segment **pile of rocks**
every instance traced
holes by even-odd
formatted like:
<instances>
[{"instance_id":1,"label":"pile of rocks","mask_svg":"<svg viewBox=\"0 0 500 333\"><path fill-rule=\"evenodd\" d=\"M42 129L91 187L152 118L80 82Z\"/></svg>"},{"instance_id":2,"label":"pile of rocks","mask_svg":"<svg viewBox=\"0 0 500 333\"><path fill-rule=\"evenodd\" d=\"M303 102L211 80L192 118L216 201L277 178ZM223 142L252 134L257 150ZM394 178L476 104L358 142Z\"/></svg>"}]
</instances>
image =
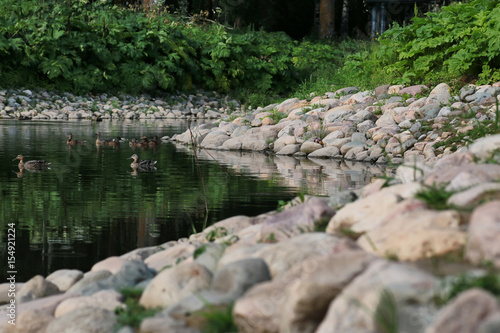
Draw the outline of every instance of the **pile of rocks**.
<instances>
[{"instance_id":1,"label":"pile of rocks","mask_svg":"<svg viewBox=\"0 0 500 333\"><path fill-rule=\"evenodd\" d=\"M112 332L118 324L117 308L127 312L127 305L119 289L130 287L143 289L139 302L145 309L159 309L153 316L142 319L137 330L141 332L200 332L207 322L206 314L234 304L232 315L239 332L378 332L383 331L442 333L500 331L500 305L494 295L485 290L472 288L461 293L444 306L434 303L435 297L443 292L443 283L451 280L419 265L423 260L461 252L465 254L462 264L475 265L488 261L500 269L500 165L483 163L499 154L500 134L479 139L467 149L446 156L433 164L418 162L413 165L401 165L397 170L395 184L378 180L365 187L360 198L334 210L325 198L308 197L302 202L298 197L283 209L254 217L237 216L221 221L188 238L169 242L158 247L140 248L119 257L111 257L95 264L90 272L59 270L46 277L38 276L16 287L16 326L6 323L8 317L3 312L0 324L4 332ZM432 209L429 202L418 199L416 194L433 188L452 193L443 210ZM8 302L8 283L0 286L0 303ZM486 272L466 265L460 272L479 275ZM122 326L119 333L136 331L130 326ZM3 305L0 310L8 313L8 305Z\"/></svg>"},{"instance_id":2,"label":"pile of rocks","mask_svg":"<svg viewBox=\"0 0 500 333\"><path fill-rule=\"evenodd\" d=\"M60 94L43 90L38 91L24 90L1 90L0 95L0 119L46 120L87 119L99 120L104 119L209 119L220 118L222 114L231 112L244 110L238 102L227 97L222 97L215 93L200 91L196 94L186 95L182 94L152 98L147 95L136 97L128 95L108 96L109 94L78 96L68 93Z\"/></svg>"},{"instance_id":3,"label":"pile of rocks","mask_svg":"<svg viewBox=\"0 0 500 333\"><path fill-rule=\"evenodd\" d=\"M406 160L431 161L448 154L473 140L466 134L488 121L495 121L497 117L497 104L500 92L500 82L493 85L478 86L470 85L460 89L460 96L451 96L449 86L444 83L439 84L425 97L413 97L421 95L427 91L427 87L421 85L404 88L403 86L381 86L372 91L360 91L354 87L344 88L309 101L294 98L246 113L235 113L216 124L202 124L171 139L189 145L194 139L199 146L207 149L230 150L271 151L279 155L306 156L310 158L337 158L356 161L399 164ZM444 145L434 148L437 143L461 134L463 140L448 146ZM275 114L285 117L275 124ZM454 130L446 130L445 124L451 125Z\"/></svg>"}]
</instances>

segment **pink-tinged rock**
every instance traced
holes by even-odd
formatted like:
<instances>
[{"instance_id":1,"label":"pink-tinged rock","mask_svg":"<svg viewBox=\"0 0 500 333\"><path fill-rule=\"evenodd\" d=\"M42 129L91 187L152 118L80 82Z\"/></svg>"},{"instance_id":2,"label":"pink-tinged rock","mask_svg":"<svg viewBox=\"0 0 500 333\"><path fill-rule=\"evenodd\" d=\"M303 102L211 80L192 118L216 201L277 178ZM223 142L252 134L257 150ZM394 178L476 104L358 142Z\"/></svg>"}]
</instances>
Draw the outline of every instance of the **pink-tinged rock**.
<instances>
[{"instance_id":1,"label":"pink-tinged rock","mask_svg":"<svg viewBox=\"0 0 500 333\"><path fill-rule=\"evenodd\" d=\"M316 252L311 252L298 261L286 271L268 282L261 283L253 287L242 297L237 300L233 311L234 317L240 332L276 332L280 331L280 325L285 325L280 332L296 332L294 326L306 326L310 327L318 324L322 313L326 312L329 302L340 290L346 284L358 273L364 269L372 257L358 248L352 241L344 239L332 244L324 243L324 248ZM304 287L312 293L300 292L299 297L294 297L295 291L302 288L293 285L304 283ZM332 287L325 290L322 281ZM308 283L310 279L318 282L318 284ZM312 316L305 314L311 311L316 313ZM339 269L341 262L344 269Z\"/></svg>"},{"instance_id":2,"label":"pink-tinged rock","mask_svg":"<svg viewBox=\"0 0 500 333\"><path fill-rule=\"evenodd\" d=\"M492 85L494 87L500 87L500 82L497 82Z\"/></svg>"},{"instance_id":3,"label":"pink-tinged rock","mask_svg":"<svg viewBox=\"0 0 500 333\"><path fill-rule=\"evenodd\" d=\"M61 292L65 292L70 288L83 277L83 272L78 270L62 269L54 272L47 276L46 280L55 284Z\"/></svg>"},{"instance_id":4,"label":"pink-tinged rock","mask_svg":"<svg viewBox=\"0 0 500 333\"><path fill-rule=\"evenodd\" d=\"M409 94L413 96L418 95L416 94L421 93L424 91L428 89L428 87L424 85L415 85L413 86L407 87L400 90L399 93L401 95L405 94Z\"/></svg>"},{"instance_id":5,"label":"pink-tinged rock","mask_svg":"<svg viewBox=\"0 0 500 333\"><path fill-rule=\"evenodd\" d=\"M57 318L75 310L75 309L87 306L101 308L113 311L117 308L126 306L121 301L123 298L122 294L114 290L102 290L88 296L78 296L66 299L61 302L57 307L55 311L54 316Z\"/></svg>"},{"instance_id":6,"label":"pink-tinged rock","mask_svg":"<svg viewBox=\"0 0 500 333\"><path fill-rule=\"evenodd\" d=\"M395 108L399 107L403 107L403 104L400 102L395 102L391 103L388 103L382 106L382 113L384 114L388 114L392 116L395 114L394 109Z\"/></svg>"},{"instance_id":7,"label":"pink-tinged rock","mask_svg":"<svg viewBox=\"0 0 500 333\"><path fill-rule=\"evenodd\" d=\"M417 111L421 109L426 103L427 99L428 98L424 97L413 102L409 105L408 106L408 110Z\"/></svg>"},{"instance_id":8,"label":"pink-tinged rock","mask_svg":"<svg viewBox=\"0 0 500 333\"><path fill-rule=\"evenodd\" d=\"M358 239L358 244L365 250L376 254L380 256L395 256L400 260L407 261L411 261L443 255L463 248L466 240L466 234L460 230L461 219L459 212L450 210L446 211L436 211L424 209L422 204L415 203L413 208L404 205L402 209L396 209L381 222L378 227L369 231Z\"/></svg>"},{"instance_id":9,"label":"pink-tinged rock","mask_svg":"<svg viewBox=\"0 0 500 333\"><path fill-rule=\"evenodd\" d=\"M487 317L496 313L499 309L498 303L494 296L482 289L474 288L463 292L454 299L439 312L433 324L426 329L425 333L466 333L477 332L480 325Z\"/></svg>"},{"instance_id":10,"label":"pink-tinged rock","mask_svg":"<svg viewBox=\"0 0 500 333\"><path fill-rule=\"evenodd\" d=\"M150 309L160 307L167 307L192 294L198 291L209 289L212 281L212 275L209 270L200 264L194 262L190 263L183 263L169 269L165 269L154 277L152 281L148 284L141 297L139 303L144 307Z\"/></svg>"},{"instance_id":11,"label":"pink-tinged rock","mask_svg":"<svg viewBox=\"0 0 500 333\"><path fill-rule=\"evenodd\" d=\"M382 220L392 212L397 204L407 198L413 198L417 191L421 189L420 183L411 183L409 184L401 184L383 188L379 191L348 204L338 211L334 217L329 221L326 232L331 233L338 233L345 229L350 229L355 232L362 233L372 229Z\"/></svg>"},{"instance_id":12,"label":"pink-tinged rock","mask_svg":"<svg viewBox=\"0 0 500 333\"><path fill-rule=\"evenodd\" d=\"M128 260L136 260L143 261L148 257L153 254L161 250L159 246L149 246L151 247L146 247L138 248L120 256L122 258Z\"/></svg>"},{"instance_id":13,"label":"pink-tinged rock","mask_svg":"<svg viewBox=\"0 0 500 333\"><path fill-rule=\"evenodd\" d=\"M373 261L364 272L359 275L350 283L341 292L331 303L325 317L315 333L350 332L378 332L378 325L374 318L375 310L379 307L384 292L392 296L396 303L396 308L399 309L408 304L425 304L431 301L439 281L428 273L418 270L412 266L378 259Z\"/></svg>"},{"instance_id":14,"label":"pink-tinged rock","mask_svg":"<svg viewBox=\"0 0 500 333\"><path fill-rule=\"evenodd\" d=\"M439 103L445 104L449 104L449 103L451 96L450 91L450 87L448 84L444 83L440 83L431 91L427 99L426 104Z\"/></svg>"},{"instance_id":15,"label":"pink-tinged rock","mask_svg":"<svg viewBox=\"0 0 500 333\"><path fill-rule=\"evenodd\" d=\"M496 200L500 200L500 183L496 182L489 182L485 183L481 183L454 194L448 199L447 203L453 206L466 208L475 206L480 203L486 201Z\"/></svg>"},{"instance_id":16,"label":"pink-tinged rock","mask_svg":"<svg viewBox=\"0 0 500 333\"><path fill-rule=\"evenodd\" d=\"M414 148L419 151L423 151L425 147L428 143L429 142L417 142L414 144Z\"/></svg>"},{"instance_id":17,"label":"pink-tinged rock","mask_svg":"<svg viewBox=\"0 0 500 333\"><path fill-rule=\"evenodd\" d=\"M264 240L270 237L276 240L282 240L287 239L305 232L314 231L317 224L329 219L335 214L335 210L331 208L326 200L315 197L297 206L286 209L283 211L269 217L262 223L260 232L261 240Z\"/></svg>"},{"instance_id":18,"label":"pink-tinged rock","mask_svg":"<svg viewBox=\"0 0 500 333\"><path fill-rule=\"evenodd\" d=\"M433 169L426 177L424 181L425 184L431 186L434 184L439 185L444 183L448 183L459 173L464 170L470 169L475 167L474 160L474 156L470 153L456 153L449 156L443 158L436 162ZM425 148L423 153L432 147L432 143L428 143Z\"/></svg>"},{"instance_id":19,"label":"pink-tinged rock","mask_svg":"<svg viewBox=\"0 0 500 333\"><path fill-rule=\"evenodd\" d=\"M92 266L91 271L93 272L101 270L107 270L114 274L118 272L121 268L123 264L126 260L120 257L114 256L105 259L99 262L98 262Z\"/></svg>"},{"instance_id":20,"label":"pink-tinged rock","mask_svg":"<svg viewBox=\"0 0 500 333\"><path fill-rule=\"evenodd\" d=\"M468 233L469 235L465 253L466 258L476 264L482 262L491 261L496 267L500 267L500 201L496 200L485 204L475 209L471 216Z\"/></svg>"},{"instance_id":21,"label":"pink-tinged rock","mask_svg":"<svg viewBox=\"0 0 500 333\"><path fill-rule=\"evenodd\" d=\"M281 308L280 328L280 332L297 333L310 333L314 332L321 322L328 309L330 303L342 290L347 285L358 275L362 273L375 258L364 252L352 246L349 250L339 251L319 262L317 269L311 269L306 271L299 280L298 278L291 282L288 288L285 289L286 296Z\"/></svg>"},{"instance_id":22,"label":"pink-tinged rock","mask_svg":"<svg viewBox=\"0 0 500 333\"><path fill-rule=\"evenodd\" d=\"M189 261L189 262L193 260L193 254L196 249L202 244L197 241L189 241L180 243L167 249L156 253L148 257L144 262L148 267L156 270L160 271L165 268L172 266L176 264L178 260Z\"/></svg>"}]
</instances>

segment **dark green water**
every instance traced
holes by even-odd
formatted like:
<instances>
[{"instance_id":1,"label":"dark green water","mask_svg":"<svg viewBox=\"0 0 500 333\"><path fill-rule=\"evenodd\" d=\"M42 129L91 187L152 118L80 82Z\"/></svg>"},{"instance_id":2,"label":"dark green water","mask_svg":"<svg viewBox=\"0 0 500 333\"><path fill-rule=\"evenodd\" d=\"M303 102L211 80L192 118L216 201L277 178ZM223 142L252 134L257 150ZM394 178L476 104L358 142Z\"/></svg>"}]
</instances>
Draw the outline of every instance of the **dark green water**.
<instances>
[{"instance_id":1,"label":"dark green water","mask_svg":"<svg viewBox=\"0 0 500 333\"><path fill-rule=\"evenodd\" d=\"M24 281L37 274L47 275L58 269L71 268L88 271L95 262L112 255L120 255L138 247L158 245L167 241L189 236L194 227L200 231L206 218L208 224L236 215L253 216L276 209L279 200L290 200L299 192L326 195L325 184L342 189L360 187L372 176L358 172L346 172L330 161L331 170L324 166L291 158L278 158L256 153L242 153L200 152L200 171L191 151L185 147L163 142L157 149L131 149L126 141L119 149L108 147L96 148L94 132L101 131L107 139L119 136L129 139L146 135L171 135L185 131L187 124L179 121L119 121L97 122L84 121L40 122L0 120L0 267L7 267L7 230L9 224L15 224L16 239L15 250L17 281ZM51 162L51 169L43 172L19 172L16 161L10 161L19 154L23 154L26 160L41 159ZM156 171L132 173L130 156L136 152L141 159L154 159L158 161ZM86 145L69 147L65 144L67 132L72 132L75 139L88 141ZM207 219L205 207L205 197L202 184L204 182L209 213ZM1 273L3 283L8 272L5 268Z\"/></svg>"}]
</instances>

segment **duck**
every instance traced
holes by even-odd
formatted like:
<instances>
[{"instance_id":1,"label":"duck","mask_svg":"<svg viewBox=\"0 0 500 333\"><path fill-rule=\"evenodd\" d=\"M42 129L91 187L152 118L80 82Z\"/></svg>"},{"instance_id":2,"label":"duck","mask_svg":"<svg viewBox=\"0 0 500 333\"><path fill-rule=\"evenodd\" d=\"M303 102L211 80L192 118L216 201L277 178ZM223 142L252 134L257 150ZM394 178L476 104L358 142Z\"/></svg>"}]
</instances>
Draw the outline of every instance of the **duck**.
<instances>
[{"instance_id":1,"label":"duck","mask_svg":"<svg viewBox=\"0 0 500 333\"><path fill-rule=\"evenodd\" d=\"M85 141L77 140L73 140L72 133L68 133L67 136L68 137L67 141L66 141L68 145L72 145L85 144Z\"/></svg>"},{"instance_id":2,"label":"duck","mask_svg":"<svg viewBox=\"0 0 500 333\"><path fill-rule=\"evenodd\" d=\"M51 164L52 163L41 160L32 160L24 162L24 156L20 154L11 161L19 160L19 162L18 166L20 170L24 169L32 171L41 171L49 169Z\"/></svg>"},{"instance_id":3,"label":"duck","mask_svg":"<svg viewBox=\"0 0 500 333\"><path fill-rule=\"evenodd\" d=\"M117 138L109 141L104 142L104 145L111 146L116 147L114 148L119 148L120 144L120 142L122 138L118 136L119 137L115 137Z\"/></svg>"},{"instance_id":4,"label":"duck","mask_svg":"<svg viewBox=\"0 0 500 333\"><path fill-rule=\"evenodd\" d=\"M106 144L112 141L109 139L101 139L101 132L97 132L96 135L97 136L96 141L96 145L98 146Z\"/></svg>"},{"instance_id":5,"label":"duck","mask_svg":"<svg viewBox=\"0 0 500 333\"><path fill-rule=\"evenodd\" d=\"M147 145L146 143L137 141L137 139L136 138L132 138L130 142L129 141L129 146L132 147L146 147Z\"/></svg>"},{"instance_id":6,"label":"duck","mask_svg":"<svg viewBox=\"0 0 500 333\"><path fill-rule=\"evenodd\" d=\"M152 140L147 141L148 146L156 146L160 144L160 140L159 140L158 136L154 136Z\"/></svg>"},{"instance_id":7,"label":"duck","mask_svg":"<svg viewBox=\"0 0 500 333\"><path fill-rule=\"evenodd\" d=\"M139 160L139 158L137 154L133 154L129 159L133 159L133 161L130 166L135 170L136 169L143 170L152 170L156 169L155 164L158 162L154 160Z\"/></svg>"}]
</instances>

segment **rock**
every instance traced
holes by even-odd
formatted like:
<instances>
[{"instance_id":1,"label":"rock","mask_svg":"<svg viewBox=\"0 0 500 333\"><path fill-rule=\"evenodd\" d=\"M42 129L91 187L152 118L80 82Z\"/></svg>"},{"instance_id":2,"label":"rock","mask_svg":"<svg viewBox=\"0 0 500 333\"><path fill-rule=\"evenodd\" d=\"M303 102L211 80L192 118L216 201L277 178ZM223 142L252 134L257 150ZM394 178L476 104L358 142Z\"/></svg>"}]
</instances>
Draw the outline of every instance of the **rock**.
<instances>
[{"instance_id":1,"label":"rock","mask_svg":"<svg viewBox=\"0 0 500 333\"><path fill-rule=\"evenodd\" d=\"M254 285L272 279L265 261L259 258L251 258L233 262L220 268L216 273L213 280L212 289L218 292L231 295L234 300L241 295Z\"/></svg>"},{"instance_id":2,"label":"rock","mask_svg":"<svg viewBox=\"0 0 500 333\"><path fill-rule=\"evenodd\" d=\"M224 131L223 133L219 132L212 132L206 135L202 142L200 143L201 147L209 149L217 149L226 141L230 139L230 138Z\"/></svg>"},{"instance_id":3,"label":"rock","mask_svg":"<svg viewBox=\"0 0 500 333\"><path fill-rule=\"evenodd\" d=\"M325 317L315 333L348 332L377 332L377 324L374 319L374 311L391 311L384 299L390 298L396 309L401 309L409 305L414 305L414 310L418 311L419 305L423 307L432 300L434 291L439 281L430 275L411 266L399 263L390 262L380 259L372 262L364 272L359 275L349 284L342 291L331 303ZM401 316L398 310L398 327L396 331L403 332L405 328L413 326L414 332L422 332L428 322L416 322L412 316Z\"/></svg>"},{"instance_id":4,"label":"rock","mask_svg":"<svg viewBox=\"0 0 500 333\"><path fill-rule=\"evenodd\" d=\"M491 135L475 140L469 147L469 151L477 157L477 158L485 160L491 158L495 152L497 152L500 148L500 133L495 135Z\"/></svg>"},{"instance_id":5,"label":"rock","mask_svg":"<svg viewBox=\"0 0 500 333\"><path fill-rule=\"evenodd\" d=\"M225 250L225 246L221 244L217 243L205 243L199 249L201 253L197 253L194 262L198 263L206 267L212 274L215 272L218 262Z\"/></svg>"},{"instance_id":6,"label":"rock","mask_svg":"<svg viewBox=\"0 0 500 333\"><path fill-rule=\"evenodd\" d=\"M16 293L16 298L19 303L27 302L35 299L58 294L60 292L57 286L43 278L41 275L37 275L25 283L20 290Z\"/></svg>"},{"instance_id":7,"label":"rock","mask_svg":"<svg viewBox=\"0 0 500 333\"><path fill-rule=\"evenodd\" d=\"M474 206L482 202L494 199L500 200L500 184L496 182L490 182L488 183L482 183L478 185L472 185L468 189L454 194L448 199L447 204L465 208Z\"/></svg>"},{"instance_id":8,"label":"rock","mask_svg":"<svg viewBox=\"0 0 500 333\"><path fill-rule=\"evenodd\" d=\"M494 314L489 316L484 320L481 323L478 329L478 333L495 333L500 332L500 312L498 312Z\"/></svg>"},{"instance_id":9,"label":"rock","mask_svg":"<svg viewBox=\"0 0 500 333\"><path fill-rule=\"evenodd\" d=\"M126 306L121 302L123 298L122 294L116 291L112 290L103 290L93 294L89 296L81 296L69 298L61 302L57 307L54 314L56 318L60 317L75 310L79 308L86 307L91 307L105 309L113 311L117 308Z\"/></svg>"},{"instance_id":10,"label":"rock","mask_svg":"<svg viewBox=\"0 0 500 333\"><path fill-rule=\"evenodd\" d=\"M343 156L344 155L351 149L361 147L363 150L367 148L366 143L362 141L353 141L345 144L340 148L340 152Z\"/></svg>"},{"instance_id":11,"label":"rock","mask_svg":"<svg viewBox=\"0 0 500 333\"><path fill-rule=\"evenodd\" d=\"M259 239L264 241L269 238L272 238L272 240L277 241L290 238L296 235L306 232L314 231L316 225L321 224L325 220L329 220L336 212L329 206L327 201L319 198L312 198L312 199L299 205L287 209L283 211L268 217L264 221L260 226Z\"/></svg>"},{"instance_id":12,"label":"rock","mask_svg":"<svg viewBox=\"0 0 500 333\"><path fill-rule=\"evenodd\" d=\"M300 150L302 152L309 154L323 147L321 144L310 141L306 141L301 145Z\"/></svg>"},{"instance_id":13,"label":"rock","mask_svg":"<svg viewBox=\"0 0 500 333\"><path fill-rule=\"evenodd\" d=\"M106 279L112 275L112 273L107 270L98 270L100 271L91 272L87 272L82 279L81 279L76 283L69 289L67 291L68 294L80 294L81 291L87 288L87 287L95 284L102 280Z\"/></svg>"},{"instance_id":14,"label":"rock","mask_svg":"<svg viewBox=\"0 0 500 333\"><path fill-rule=\"evenodd\" d=\"M55 317L45 309L30 309L32 310L22 312L18 316L16 321L15 332L34 333L45 332L48 325ZM13 330L4 331L4 332L9 332Z\"/></svg>"},{"instance_id":15,"label":"rock","mask_svg":"<svg viewBox=\"0 0 500 333\"><path fill-rule=\"evenodd\" d=\"M357 87L346 87L344 88L339 89L333 94L338 95L339 95L346 94L344 95L353 94L359 92L359 88Z\"/></svg>"},{"instance_id":16,"label":"rock","mask_svg":"<svg viewBox=\"0 0 500 333\"><path fill-rule=\"evenodd\" d=\"M334 147L326 147L316 150L308 155L308 158L332 158L339 155L340 151L338 147L332 146Z\"/></svg>"},{"instance_id":17,"label":"rock","mask_svg":"<svg viewBox=\"0 0 500 333\"><path fill-rule=\"evenodd\" d=\"M426 104L436 103L449 104L449 101L451 97L450 90L450 86L445 83L440 83L431 91L427 99Z\"/></svg>"},{"instance_id":18,"label":"rock","mask_svg":"<svg viewBox=\"0 0 500 333\"><path fill-rule=\"evenodd\" d=\"M91 271L93 272L101 270L107 270L109 271L113 274L119 271L126 260L122 258L115 256L111 256L97 263L92 266Z\"/></svg>"},{"instance_id":19,"label":"rock","mask_svg":"<svg viewBox=\"0 0 500 333\"><path fill-rule=\"evenodd\" d=\"M46 278L47 281L51 282L56 285L61 292L65 292L73 286L77 282L83 277L83 273L78 270L63 269L55 271L48 276Z\"/></svg>"},{"instance_id":20,"label":"rock","mask_svg":"<svg viewBox=\"0 0 500 333\"><path fill-rule=\"evenodd\" d=\"M140 324L140 332L143 333L200 333L200 330L193 328L187 327L185 320L178 320L171 317L167 315L163 316L158 316L145 318Z\"/></svg>"},{"instance_id":21,"label":"rock","mask_svg":"<svg viewBox=\"0 0 500 333\"><path fill-rule=\"evenodd\" d=\"M280 328L280 332L299 333L314 332L321 322L325 315L331 302L353 278L364 271L373 257L351 245L350 249L336 252L322 260L316 265L316 269L310 269L306 271L302 277L292 282L289 287L285 290L286 296L281 308ZM304 267L315 267L310 264Z\"/></svg>"},{"instance_id":22,"label":"rock","mask_svg":"<svg viewBox=\"0 0 500 333\"><path fill-rule=\"evenodd\" d=\"M187 260L192 261L193 254L196 249L202 244L197 241L190 241L176 244L176 245L166 249L162 251L157 252L147 258L144 262L148 267L157 271L161 271L162 269L174 266L179 260Z\"/></svg>"},{"instance_id":23,"label":"rock","mask_svg":"<svg viewBox=\"0 0 500 333\"><path fill-rule=\"evenodd\" d=\"M473 263L477 264L481 262L491 261L496 267L500 267L500 248L498 240L500 236L500 201L496 200L482 205L475 209L471 216L468 234L468 239L465 251L465 257Z\"/></svg>"},{"instance_id":24,"label":"rock","mask_svg":"<svg viewBox=\"0 0 500 333\"><path fill-rule=\"evenodd\" d=\"M83 307L69 313L52 321L47 327L46 333L76 333L113 332L114 328L117 323L117 316L111 311L103 309L91 307Z\"/></svg>"},{"instance_id":25,"label":"rock","mask_svg":"<svg viewBox=\"0 0 500 333\"><path fill-rule=\"evenodd\" d=\"M330 233L335 233L340 232L344 229L349 229L357 233L365 232L374 228L378 225L379 221L389 214L393 210L395 205L407 198L412 198L420 190L421 185L417 183L411 183L407 184L401 184L383 188L379 191L346 205L335 214L329 222L325 232Z\"/></svg>"},{"instance_id":26,"label":"rock","mask_svg":"<svg viewBox=\"0 0 500 333\"><path fill-rule=\"evenodd\" d=\"M428 89L428 87L424 85L412 85L414 86L407 87L402 89L398 92L400 95L407 94L414 96Z\"/></svg>"},{"instance_id":27,"label":"rock","mask_svg":"<svg viewBox=\"0 0 500 333\"><path fill-rule=\"evenodd\" d=\"M104 289L113 289L118 290L127 287L133 287L145 280L151 279L154 275L142 261L125 261L121 269L117 273L112 275L107 278L87 285L78 289L78 294L83 295L89 295Z\"/></svg>"},{"instance_id":28,"label":"rock","mask_svg":"<svg viewBox=\"0 0 500 333\"><path fill-rule=\"evenodd\" d=\"M138 248L122 255L120 257L127 260L139 260L143 261L151 255L161 250L161 247L157 246L152 246L148 247Z\"/></svg>"},{"instance_id":29,"label":"rock","mask_svg":"<svg viewBox=\"0 0 500 333\"><path fill-rule=\"evenodd\" d=\"M297 144L290 144L292 145L287 145L280 149L276 154L279 155L292 155L300 151L301 147L301 145Z\"/></svg>"},{"instance_id":30,"label":"rock","mask_svg":"<svg viewBox=\"0 0 500 333\"><path fill-rule=\"evenodd\" d=\"M407 208L398 214L398 209L394 209L388 216L387 220L381 221L378 227L367 232L358 239L358 243L365 251L375 253L381 256L396 256L399 260L408 261L413 261L426 258L438 256L462 249L466 241L466 234L460 230L461 219L459 213L451 210L445 211L440 211L426 210L417 204L415 209Z\"/></svg>"},{"instance_id":31,"label":"rock","mask_svg":"<svg viewBox=\"0 0 500 333\"><path fill-rule=\"evenodd\" d=\"M289 111L291 107L292 107L299 102L299 99L297 98L291 98L286 100L281 103L276 107L278 112L285 112Z\"/></svg>"},{"instance_id":32,"label":"rock","mask_svg":"<svg viewBox=\"0 0 500 333\"><path fill-rule=\"evenodd\" d=\"M490 315L495 314L499 309L497 301L493 295L481 289L474 288L463 292L454 299L439 312L436 319L431 326L426 329L424 333L439 333L444 332L465 333L476 332L484 319Z\"/></svg>"},{"instance_id":33,"label":"rock","mask_svg":"<svg viewBox=\"0 0 500 333\"><path fill-rule=\"evenodd\" d=\"M375 88L374 93L375 93L375 97L379 97L381 95L386 94L390 86L391 85L387 84L385 85L379 86Z\"/></svg>"},{"instance_id":34,"label":"rock","mask_svg":"<svg viewBox=\"0 0 500 333\"><path fill-rule=\"evenodd\" d=\"M199 263L192 263L183 263L174 267L165 270L156 275L146 288L141 297L139 303L146 308L166 307L195 292L209 288L212 281L212 275L209 270Z\"/></svg>"}]
</instances>

